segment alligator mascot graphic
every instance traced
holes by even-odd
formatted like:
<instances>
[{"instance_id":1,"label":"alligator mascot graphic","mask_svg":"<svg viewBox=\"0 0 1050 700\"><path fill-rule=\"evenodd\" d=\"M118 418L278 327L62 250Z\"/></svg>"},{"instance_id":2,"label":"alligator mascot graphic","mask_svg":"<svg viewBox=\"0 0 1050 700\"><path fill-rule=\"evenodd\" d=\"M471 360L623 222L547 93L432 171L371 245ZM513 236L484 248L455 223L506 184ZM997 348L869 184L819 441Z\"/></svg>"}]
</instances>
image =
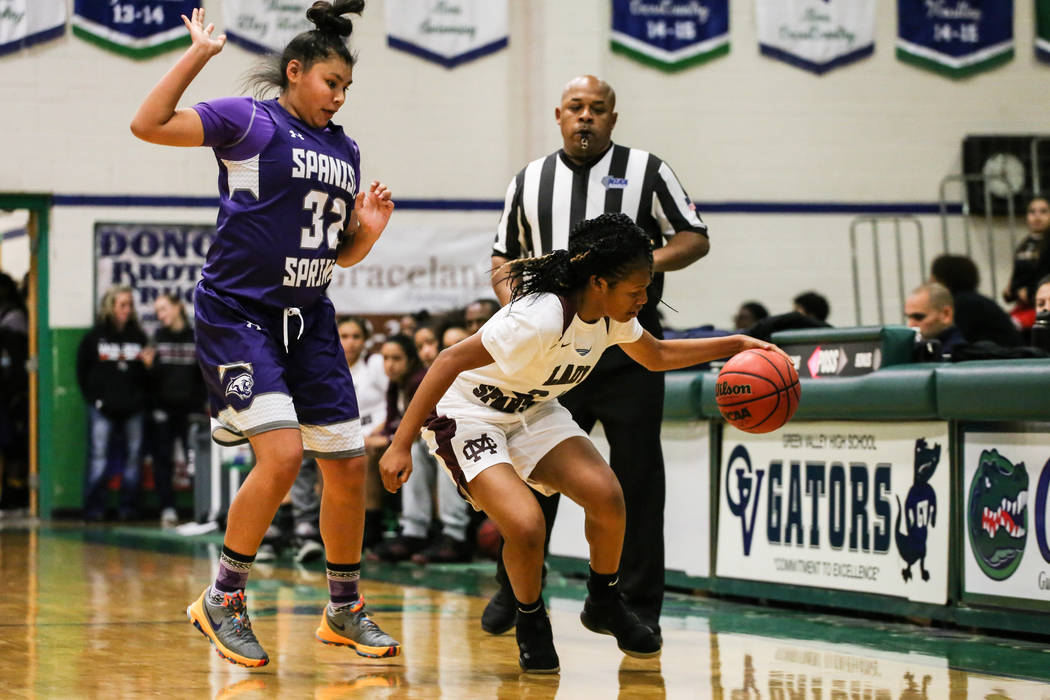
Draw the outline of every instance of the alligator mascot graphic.
<instances>
[{"instance_id":1,"label":"alligator mascot graphic","mask_svg":"<svg viewBox=\"0 0 1050 700\"><path fill-rule=\"evenodd\" d=\"M903 509L897 496L898 512L895 527L895 539L899 554L906 564L901 574L905 582L912 578L911 566L918 561L922 580L927 581L931 576L925 568L926 545L929 527L935 526L937 504L935 491L929 482L939 463L941 448L938 443L929 448L924 438L916 440L914 458L914 482L908 491ZM902 513L906 513L907 531L901 532Z\"/></svg>"},{"instance_id":2,"label":"alligator mascot graphic","mask_svg":"<svg viewBox=\"0 0 1050 700\"><path fill-rule=\"evenodd\" d=\"M1001 581L1011 576L1020 564L1027 538L1027 509L1029 478L1024 462L1014 464L995 449L981 451L978 466L970 486L967 508L967 528L973 554L982 571L991 579Z\"/></svg>"}]
</instances>

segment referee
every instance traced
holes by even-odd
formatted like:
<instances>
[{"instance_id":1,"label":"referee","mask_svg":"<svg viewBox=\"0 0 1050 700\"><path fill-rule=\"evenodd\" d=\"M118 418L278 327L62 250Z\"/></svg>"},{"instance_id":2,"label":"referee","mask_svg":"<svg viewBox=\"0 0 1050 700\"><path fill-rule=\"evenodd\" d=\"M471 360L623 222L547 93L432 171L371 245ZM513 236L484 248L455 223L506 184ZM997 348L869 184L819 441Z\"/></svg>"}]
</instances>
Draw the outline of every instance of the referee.
<instances>
[{"instance_id":1,"label":"referee","mask_svg":"<svg viewBox=\"0 0 1050 700\"><path fill-rule=\"evenodd\" d=\"M509 259L541 255L568 247L569 232L579 221L614 211L628 215L652 238L654 249L654 275L639 322L658 339L663 337L657 309L661 296L664 272L682 269L705 255L709 249L707 229L671 168L659 158L643 150L612 143L611 134L617 119L614 90L604 81L588 74L569 81L554 112L563 138L563 149L527 164L510 183L492 254L492 285L502 305L510 299L509 283L498 268ZM587 379L560 399L585 432L601 421L610 446L610 465L621 483L626 503L626 528L620 572L620 587L630 608L659 634L664 582L663 518L665 495L665 475L660 440L664 391L664 374L648 372L615 346L607 350ZM501 586L483 612L482 628L497 635L515 626L516 603L499 556L497 578ZM548 543L560 496L545 497L535 493L546 517Z\"/></svg>"}]
</instances>

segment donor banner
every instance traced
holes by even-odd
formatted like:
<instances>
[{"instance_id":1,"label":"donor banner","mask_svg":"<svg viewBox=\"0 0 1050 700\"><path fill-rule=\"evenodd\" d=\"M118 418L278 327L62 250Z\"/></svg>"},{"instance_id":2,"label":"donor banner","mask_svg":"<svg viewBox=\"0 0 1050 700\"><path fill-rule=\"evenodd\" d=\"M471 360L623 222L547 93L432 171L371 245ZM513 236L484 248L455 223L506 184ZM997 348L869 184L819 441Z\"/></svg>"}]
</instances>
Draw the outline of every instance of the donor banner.
<instances>
[{"instance_id":1,"label":"donor banner","mask_svg":"<svg viewBox=\"0 0 1050 700\"><path fill-rule=\"evenodd\" d=\"M869 56L874 52L874 39L876 0L756 0L756 20L761 53L817 74L822 74L834 68L845 65Z\"/></svg>"},{"instance_id":2,"label":"donor banner","mask_svg":"<svg viewBox=\"0 0 1050 700\"><path fill-rule=\"evenodd\" d=\"M439 64L447 68L452 68L505 48L509 41L509 13L507 0L386 0L387 43L390 47Z\"/></svg>"},{"instance_id":3,"label":"donor banner","mask_svg":"<svg viewBox=\"0 0 1050 700\"><path fill-rule=\"evenodd\" d=\"M726 427L723 437L719 505L716 576L766 582L889 595L924 603L944 604L947 600L950 511L948 427L943 422L821 422L792 424L772 434L752 435Z\"/></svg>"},{"instance_id":4,"label":"donor banner","mask_svg":"<svg viewBox=\"0 0 1050 700\"><path fill-rule=\"evenodd\" d=\"M964 521L964 593L1017 599L1018 603L1029 609L1034 601L1042 603L1044 609L1050 607L1050 460L1050 425L1044 423L1013 426L1018 432L990 432L963 428L963 467L962 465Z\"/></svg>"},{"instance_id":5,"label":"donor banner","mask_svg":"<svg viewBox=\"0 0 1050 700\"><path fill-rule=\"evenodd\" d=\"M152 305L160 294L171 293L187 303L187 312L192 316L192 294L201 274L207 251L215 236L215 227L210 225L98 223L95 227L96 274L95 279L95 311L108 288L119 285L128 286L134 290L135 309L144 330L150 336L159 324Z\"/></svg>"}]
</instances>

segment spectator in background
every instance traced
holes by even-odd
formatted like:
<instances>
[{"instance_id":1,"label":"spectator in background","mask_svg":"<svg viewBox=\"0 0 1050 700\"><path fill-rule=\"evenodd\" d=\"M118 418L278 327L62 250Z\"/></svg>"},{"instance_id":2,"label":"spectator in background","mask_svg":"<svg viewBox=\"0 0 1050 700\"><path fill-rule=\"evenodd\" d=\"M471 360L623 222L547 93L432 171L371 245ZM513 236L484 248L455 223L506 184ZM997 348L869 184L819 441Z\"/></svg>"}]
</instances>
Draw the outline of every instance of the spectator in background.
<instances>
[{"instance_id":1,"label":"spectator in background","mask_svg":"<svg viewBox=\"0 0 1050 700\"><path fill-rule=\"evenodd\" d=\"M381 350L386 375L389 381L386 397L386 417L381 427L366 439L366 445L381 450L385 450L400 423L403 413L423 378L426 371L421 362L412 338L403 334L397 334L387 339ZM423 549L427 543L427 529L418 527L414 520L407 520L402 516L401 525L403 530L395 537L381 542L372 550L376 557L388 561L403 561Z\"/></svg>"},{"instance_id":2,"label":"spectator in background","mask_svg":"<svg viewBox=\"0 0 1050 700\"><path fill-rule=\"evenodd\" d=\"M28 317L21 293L13 278L0 271L0 509L23 508L28 505L28 375L26 368L28 353Z\"/></svg>"},{"instance_id":3,"label":"spectator in background","mask_svg":"<svg viewBox=\"0 0 1050 700\"><path fill-rule=\"evenodd\" d=\"M809 291L800 294L793 299L794 310L803 315L825 324L830 311L829 303L824 296L814 291Z\"/></svg>"},{"instance_id":4,"label":"spectator in background","mask_svg":"<svg viewBox=\"0 0 1050 700\"><path fill-rule=\"evenodd\" d=\"M954 347L967 343L967 339L954 323L954 306L951 292L944 285L934 282L918 286L905 301L905 314L908 326L917 329L922 341L937 341L939 345L938 352L940 359L949 360Z\"/></svg>"},{"instance_id":5,"label":"spectator in background","mask_svg":"<svg viewBox=\"0 0 1050 700\"><path fill-rule=\"evenodd\" d=\"M444 348L452 346L461 341L470 335L464 326L454 323L449 323L443 327L441 338L441 347Z\"/></svg>"},{"instance_id":6,"label":"spectator in background","mask_svg":"<svg viewBox=\"0 0 1050 700\"><path fill-rule=\"evenodd\" d=\"M108 290L102 299L98 321L79 344L77 359L77 376L80 389L88 406L90 419L90 459L84 498L84 518L96 522L105 518L106 502L106 483L110 465L110 440L118 434L123 436L125 449L118 516L122 521L136 517L145 413L147 405L147 371L142 356L148 341L139 324L134 310L132 289L125 286L116 286Z\"/></svg>"},{"instance_id":7,"label":"spectator in background","mask_svg":"<svg viewBox=\"0 0 1050 700\"><path fill-rule=\"evenodd\" d=\"M1050 314L1050 274L1040 280L1038 284L1035 296L1035 308L1037 315L1044 314Z\"/></svg>"},{"instance_id":8,"label":"spectator in background","mask_svg":"<svg viewBox=\"0 0 1050 700\"><path fill-rule=\"evenodd\" d=\"M740 306L733 318L734 330L745 330L750 328L760 321L768 317L769 313L765 306L756 301L747 301Z\"/></svg>"},{"instance_id":9,"label":"spectator in background","mask_svg":"<svg viewBox=\"0 0 1050 700\"><path fill-rule=\"evenodd\" d=\"M485 322L495 314L499 310L500 306L499 302L490 298L480 298L467 305L464 312L464 327L468 335L477 332Z\"/></svg>"},{"instance_id":10,"label":"spectator in background","mask_svg":"<svg viewBox=\"0 0 1050 700\"><path fill-rule=\"evenodd\" d=\"M989 341L1004 347L1016 347L1023 344L1022 336L1009 317L995 301L977 292L979 284L979 271L972 259L963 255L943 254L934 259L931 265L931 279L945 287L952 293L954 310L954 323L968 342Z\"/></svg>"},{"instance_id":11,"label":"spectator in background","mask_svg":"<svg viewBox=\"0 0 1050 700\"><path fill-rule=\"evenodd\" d=\"M1035 303L1036 319L1031 330L1031 345L1050 351L1050 275L1042 278L1038 284L1035 295Z\"/></svg>"},{"instance_id":12,"label":"spectator in background","mask_svg":"<svg viewBox=\"0 0 1050 700\"><path fill-rule=\"evenodd\" d=\"M388 380L383 369L383 359L380 353L366 354L365 349L371 335L371 324L363 318L356 316L347 316L340 319L337 325L340 341L351 373L358 402L362 431L367 436L382 425L385 417ZM383 531L383 514L382 507L385 491L382 486L377 463L382 451L372 448L367 450L368 465L366 473L365 496L365 520L363 542L364 548L371 548L380 541Z\"/></svg>"},{"instance_id":13,"label":"spectator in background","mask_svg":"<svg viewBox=\"0 0 1050 700\"><path fill-rule=\"evenodd\" d=\"M466 562L471 559L472 549L467 537L470 520L470 508L459 495L455 483L443 473L422 438L416 440L411 449L413 472L401 492L402 498L401 523L402 535L412 536L416 533L428 534L436 511L441 529L440 533L421 550L410 555L413 561L421 564ZM434 326L424 326L417 330L415 337L416 349L424 369L428 369L444 346L437 343L437 335L463 338L467 337L466 331L456 324L460 321L448 320ZM463 332L459 335L455 334L456 329Z\"/></svg>"},{"instance_id":14,"label":"spectator in background","mask_svg":"<svg viewBox=\"0 0 1050 700\"><path fill-rule=\"evenodd\" d=\"M1015 250L1011 278L1003 293L1004 301L1016 303L1010 315L1021 329L1030 328L1035 320L1034 300L1037 282L1044 276L1050 273L1050 257L1048 249L1047 233L1050 228L1050 200L1043 196L1035 196L1029 202L1026 221L1029 231L1026 237Z\"/></svg>"},{"instance_id":15,"label":"spectator in background","mask_svg":"<svg viewBox=\"0 0 1050 700\"><path fill-rule=\"evenodd\" d=\"M194 333L181 300L175 295L163 293L154 302L154 309L162 326L155 332L152 344L142 355L150 372L155 444L153 450L154 479L161 513L161 525L170 527L178 523L173 486L174 446L177 438L182 443L184 450L188 448L189 415L205 413L206 391L196 357Z\"/></svg>"},{"instance_id":16,"label":"spectator in background","mask_svg":"<svg viewBox=\"0 0 1050 700\"><path fill-rule=\"evenodd\" d=\"M826 321L830 311L830 306L826 298L817 292L809 291L800 294L793 299L794 310L786 313L765 317L746 330L746 334L759 339L768 341L775 332L789 330L831 327Z\"/></svg>"},{"instance_id":17,"label":"spectator in background","mask_svg":"<svg viewBox=\"0 0 1050 700\"><path fill-rule=\"evenodd\" d=\"M440 323L431 321L417 328L413 335L413 339L420 362L426 369L436 358L439 351L440 341Z\"/></svg>"}]
</instances>

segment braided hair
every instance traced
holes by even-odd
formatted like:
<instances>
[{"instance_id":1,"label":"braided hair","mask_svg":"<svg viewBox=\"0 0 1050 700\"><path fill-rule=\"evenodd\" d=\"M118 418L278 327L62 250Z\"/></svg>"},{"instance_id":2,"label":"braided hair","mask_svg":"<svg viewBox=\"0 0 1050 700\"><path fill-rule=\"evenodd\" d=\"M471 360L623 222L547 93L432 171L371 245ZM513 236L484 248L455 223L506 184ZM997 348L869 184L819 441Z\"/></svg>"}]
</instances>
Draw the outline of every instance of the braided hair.
<instances>
[{"instance_id":1,"label":"braided hair","mask_svg":"<svg viewBox=\"0 0 1050 700\"><path fill-rule=\"evenodd\" d=\"M567 296L585 287L593 275L614 284L640 267L645 266L651 269L653 258L651 239L627 216L620 213L606 213L592 219L579 222L570 232L568 249L555 251L540 257L517 259L504 264L510 283L512 301L534 293L551 293Z\"/></svg>"},{"instance_id":2,"label":"braided hair","mask_svg":"<svg viewBox=\"0 0 1050 700\"><path fill-rule=\"evenodd\" d=\"M365 0L336 0L332 2L317 0L306 12L307 19L315 25L315 29L300 33L291 40L280 54L271 54L254 70L247 77L245 84L258 98L276 87L282 93L289 87L286 69L290 61L297 59L307 71L315 63L336 55L352 67L357 59L346 46L346 38L351 35L353 28L352 19L342 16L349 13L360 14L365 7Z\"/></svg>"}]
</instances>

